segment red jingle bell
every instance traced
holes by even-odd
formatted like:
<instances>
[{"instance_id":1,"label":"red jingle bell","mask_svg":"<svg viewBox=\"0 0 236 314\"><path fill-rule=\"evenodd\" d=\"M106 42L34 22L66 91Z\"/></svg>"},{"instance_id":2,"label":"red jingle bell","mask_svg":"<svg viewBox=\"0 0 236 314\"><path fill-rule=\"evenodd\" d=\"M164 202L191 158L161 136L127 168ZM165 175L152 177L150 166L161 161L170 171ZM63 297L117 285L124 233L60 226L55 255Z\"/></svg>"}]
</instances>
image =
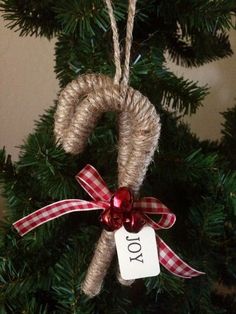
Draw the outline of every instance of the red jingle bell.
<instances>
[{"instance_id":1,"label":"red jingle bell","mask_svg":"<svg viewBox=\"0 0 236 314\"><path fill-rule=\"evenodd\" d=\"M110 201L110 208L105 210L101 215L100 218L101 223L103 224L105 229L109 231L113 231L119 229L123 225L128 232L136 233L140 231L145 224L145 219L143 215L137 211L133 209L133 205L134 199L132 192L129 188L125 187L121 187L115 192Z\"/></svg>"},{"instance_id":2,"label":"red jingle bell","mask_svg":"<svg viewBox=\"0 0 236 314\"><path fill-rule=\"evenodd\" d=\"M146 222L144 216L140 213L136 211L134 211L126 215L126 216L124 220L123 224L125 228L128 232L135 233L139 232L145 224Z\"/></svg>"},{"instance_id":3,"label":"red jingle bell","mask_svg":"<svg viewBox=\"0 0 236 314\"><path fill-rule=\"evenodd\" d=\"M106 230L109 231L113 231L118 229L122 227L123 223L123 215L120 213L113 212L109 209L107 209L101 214L100 219L100 221L103 225Z\"/></svg>"},{"instance_id":4,"label":"red jingle bell","mask_svg":"<svg viewBox=\"0 0 236 314\"><path fill-rule=\"evenodd\" d=\"M134 200L133 195L130 189L126 187L122 187L118 189L112 197L110 202L111 206L111 211L115 211L120 213L129 212L132 210L133 206L133 202Z\"/></svg>"}]
</instances>

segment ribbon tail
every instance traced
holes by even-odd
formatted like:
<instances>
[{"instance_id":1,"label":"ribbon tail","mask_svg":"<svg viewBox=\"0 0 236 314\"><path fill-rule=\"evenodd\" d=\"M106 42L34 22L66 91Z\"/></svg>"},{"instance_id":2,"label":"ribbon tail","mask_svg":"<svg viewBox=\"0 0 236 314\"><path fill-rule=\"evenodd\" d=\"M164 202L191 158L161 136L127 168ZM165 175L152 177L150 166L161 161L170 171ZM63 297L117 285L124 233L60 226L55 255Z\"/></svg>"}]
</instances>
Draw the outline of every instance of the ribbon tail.
<instances>
[{"instance_id":1,"label":"ribbon tail","mask_svg":"<svg viewBox=\"0 0 236 314\"><path fill-rule=\"evenodd\" d=\"M13 223L14 227L21 236L25 235L25 234L43 224L49 221L57 218L61 216L72 212L81 211L95 210L104 208L100 205L102 204L97 205L96 203L86 201L78 199L69 199L67 200L62 200L46 206L32 213Z\"/></svg>"},{"instance_id":2,"label":"ribbon tail","mask_svg":"<svg viewBox=\"0 0 236 314\"><path fill-rule=\"evenodd\" d=\"M180 277L189 279L193 277L196 277L206 273L196 270L183 261L180 257L176 255L173 251L161 238L157 236L156 238L159 249L159 257L161 265L165 267L168 271L177 276Z\"/></svg>"}]
</instances>

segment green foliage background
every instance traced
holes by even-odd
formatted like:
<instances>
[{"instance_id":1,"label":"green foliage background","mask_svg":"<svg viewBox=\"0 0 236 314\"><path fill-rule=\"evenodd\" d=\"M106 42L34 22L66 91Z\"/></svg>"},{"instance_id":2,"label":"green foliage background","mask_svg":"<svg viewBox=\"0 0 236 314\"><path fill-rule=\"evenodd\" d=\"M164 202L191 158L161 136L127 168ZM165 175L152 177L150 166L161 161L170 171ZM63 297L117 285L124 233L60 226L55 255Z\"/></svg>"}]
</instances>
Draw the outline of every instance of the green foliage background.
<instances>
[{"instance_id":1,"label":"green foliage background","mask_svg":"<svg viewBox=\"0 0 236 314\"><path fill-rule=\"evenodd\" d=\"M172 61L187 67L195 67L233 54L227 34L230 28L234 28L236 5L234 0L168 0L138 0L132 52L131 85L147 96L156 107L161 117L162 127L160 143L141 190L141 195L158 197L178 215L176 225L171 230L160 232L161 236L176 252L197 269L204 271L206 275L190 280L183 280L175 277L163 269L160 276L137 281L131 288L121 286L115 279L117 264L114 260L100 295L90 300L80 293L80 285L92 256L94 247L101 231L98 221L98 213L81 214L75 213L48 223L22 238L12 229L12 222L45 205L64 198L88 198L73 177L85 164L90 163L98 169L111 189L116 189L116 147L117 139L116 116L111 113L105 114L91 137L84 153L78 156L67 155L61 147L56 146L53 135L53 119L56 103L36 122L35 130L22 145L18 163L13 163L4 148L0 152L0 182L4 196L7 200L7 207L0 231L0 313L78 313L111 314L115 313L208 314L233 314L236 306L235 296L222 296L214 289L217 282L230 287L235 284L236 268L236 172L236 107L223 113L224 121L221 142L200 141L179 118L186 114L194 114L199 107L208 91L207 87L175 75L167 68L165 56L167 51ZM57 37L55 49L55 71L62 87L81 73L98 72L113 76L112 44L109 20L103 0L71 0L65 1L5 0L0 2L1 9L9 27L18 31L21 36L43 36L48 38ZM121 44L124 44L127 5L127 0L114 0L115 14L121 36ZM172 108L171 113L163 108Z\"/></svg>"}]
</instances>

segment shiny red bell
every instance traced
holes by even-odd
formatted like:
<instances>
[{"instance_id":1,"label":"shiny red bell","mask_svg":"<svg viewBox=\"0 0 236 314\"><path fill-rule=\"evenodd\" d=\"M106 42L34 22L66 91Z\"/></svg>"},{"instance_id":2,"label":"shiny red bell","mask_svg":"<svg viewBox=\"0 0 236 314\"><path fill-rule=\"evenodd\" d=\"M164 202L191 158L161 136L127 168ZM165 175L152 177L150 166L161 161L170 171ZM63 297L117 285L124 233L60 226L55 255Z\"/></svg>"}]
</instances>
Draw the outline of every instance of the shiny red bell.
<instances>
[{"instance_id":1,"label":"shiny red bell","mask_svg":"<svg viewBox=\"0 0 236 314\"><path fill-rule=\"evenodd\" d=\"M146 223L144 216L140 213L133 209L133 205L134 199L132 192L129 188L121 187L114 194L111 199L110 204L110 208L106 209L100 216L100 220L106 230L111 231L121 228L123 224L125 228L128 232L138 233Z\"/></svg>"},{"instance_id":2,"label":"shiny red bell","mask_svg":"<svg viewBox=\"0 0 236 314\"><path fill-rule=\"evenodd\" d=\"M124 218L123 224L125 228L128 232L136 233L140 231L145 224L146 222L144 216L140 213L136 211L134 211L126 215L125 220Z\"/></svg>"},{"instance_id":3,"label":"shiny red bell","mask_svg":"<svg viewBox=\"0 0 236 314\"><path fill-rule=\"evenodd\" d=\"M125 187L122 187L118 189L112 197L110 203L111 207L111 211L122 213L131 211L133 207L133 201L134 201L132 192L129 188Z\"/></svg>"},{"instance_id":4,"label":"shiny red bell","mask_svg":"<svg viewBox=\"0 0 236 314\"><path fill-rule=\"evenodd\" d=\"M122 227L123 223L123 215L120 213L113 212L109 209L107 209L101 214L100 219L100 221L103 225L106 230L109 231L113 231L118 229Z\"/></svg>"}]
</instances>

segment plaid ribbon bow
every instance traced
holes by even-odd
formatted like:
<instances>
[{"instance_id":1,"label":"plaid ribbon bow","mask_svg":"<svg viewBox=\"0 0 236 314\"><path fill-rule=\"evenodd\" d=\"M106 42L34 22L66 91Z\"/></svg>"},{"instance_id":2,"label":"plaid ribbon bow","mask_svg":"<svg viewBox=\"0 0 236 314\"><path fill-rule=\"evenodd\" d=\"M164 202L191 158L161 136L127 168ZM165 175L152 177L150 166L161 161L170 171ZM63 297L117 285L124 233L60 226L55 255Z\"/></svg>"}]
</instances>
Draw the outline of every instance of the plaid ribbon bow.
<instances>
[{"instance_id":1,"label":"plaid ribbon bow","mask_svg":"<svg viewBox=\"0 0 236 314\"><path fill-rule=\"evenodd\" d=\"M20 235L22 236L39 226L49 221L69 213L78 211L105 210L109 208L112 195L103 179L102 178L95 168L90 165L86 165L76 176L77 180L84 189L91 197L93 201L88 201L77 199L70 199L62 200L46 206L15 222L13 225ZM145 217L146 223L156 230L172 228L176 220L176 216L163 204L158 199L151 197L145 197L136 201L135 200L133 207L139 209ZM169 246L158 236L156 236L160 263L169 271L175 275L184 278L190 278L198 276L204 273L194 269L187 264L171 250ZM146 215L161 215L160 221L156 222Z\"/></svg>"}]
</instances>

